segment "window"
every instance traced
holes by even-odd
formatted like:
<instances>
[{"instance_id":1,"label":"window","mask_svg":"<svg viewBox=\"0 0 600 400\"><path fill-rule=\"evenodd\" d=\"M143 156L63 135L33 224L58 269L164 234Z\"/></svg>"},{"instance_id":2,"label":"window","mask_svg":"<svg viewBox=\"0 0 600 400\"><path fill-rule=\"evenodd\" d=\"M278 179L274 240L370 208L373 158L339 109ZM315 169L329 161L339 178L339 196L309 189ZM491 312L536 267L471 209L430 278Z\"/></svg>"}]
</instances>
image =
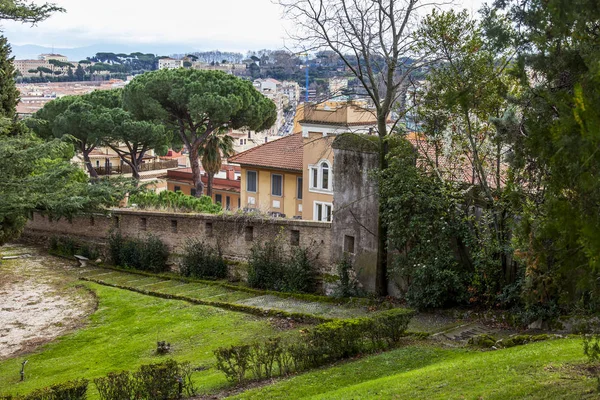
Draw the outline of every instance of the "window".
<instances>
[{"instance_id":1,"label":"window","mask_svg":"<svg viewBox=\"0 0 600 400\"><path fill-rule=\"evenodd\" d=\"M254 194L257 190L257 172L255 171L247 171L246 175L247 185L246 191L249 192L254 192Z\"/></svg>"},{"instance_id":2,"label":"window","mask_svg":"<svg viewBox=\"0 0 600 400\"><path fill-rule=\"evenodd\" d=\"M248 131L248 139L251 139L251 131Z\"/></svg>"},{"instance_id":3,"label":"window","mask_svg":"<svg viewBox=\"0 0 600 400\"><path fill-rule=\"evenodd\" d=\"M328 192L332 190L332 170L330 162L326 160L324 160L313 166L312 165L309 167L310 187L311 191L326 191Z\"/></svg>"},{"instance_id":4,"label":"window","mask_svg":"<svg viewBox=\"0 0 600 400\"><path fill-rule=\"evenodd\" d=\"M205 235L208 237L212 237L213 233L213 226L212 222L207 222L205 225Z\"/></svg>"},{"instance_id":5,"label":"window","mask_svg":"<svg viewBox=\"0 0 600 400\"><path fill-rule=\"evenodd\" d=\"M322 161L321 166L321 189L329 190L329 167L328 163Z\"/></svg>"},{"instance_id":6,"label":"window","mask_svg":"<svg viewBox=\"0 0 600 400\"><path fill-rule=\"evenodd\" d=\"M178 221L176 220L171 220L171 229L172 233L177 233L178 229Z\"/></svg>"},{"instance_id":7,"label":"window","mask_svg":"<svg viewBox=\"0 0 600 400\"><path fill-rule=\"evenodd\" d=\"M191 196L196 196L197 190L194 188L192 188L191 191Z\"/></svg>"},{"instance_id":8,"label":"window","mask_svg":"<svg viewBox=\"0 0 600 400\"><path fill-rule=\"evenodd\" d=\"M253 241L253 227L251 226L246 226L245 229L245 240L248 241Z\"/></svg>"},{"instance_id":9,"label":"window","mask_svg":"<svg viewBox=\"0 0 600 400\"><path fill-rule=\"evenodd\" d=\"M222 195L220 194L215 194L215 203L221 203L222 205Z\"/></svg>"},{"instance_id":10,"label":"window","mask_svg":"<svg viewBox=\"0 0 600 400\"><path fill-rule=\"evenodd\" d=\"M181 187L179 186L174 186L174 191L176 192L181 191Z\"/></svg>"},{"instance_id":11,"label":"window","mask_svg":"<svg viewBox=\"0 0 600 400\"><path fill-rule=\"evenodd\" d=\"M231 203L230 198L230 196L226 196L226 209L229 210L230 210Z\"/></svg>"},{"instance_id":12,"label":"window","mask_svg":"<svg viewBox=\"0 0 600 400\"><path fill-rule=\"evenodd\" d=\"M268 137L265 137L264 140L265 143L269 142L268 141Z\"/></svg>"},{"instance_id":13,"label":"window","mask_svg":"<svg viewBox=\"0 0 600 400\"><path fill-rule=\"evenodd\" d=\"M100 167L100 161L98 160L96 160L96 167Z\"/></svg>"},{"instance_id":14,"label":"window","mask_svg":"<svg viewBox=\"0 0 600 400\"><path fill-rule=\"evenodd\" d=\"M243 141L243 139L240 139L240 143L238 144L243 145L244 144Z\"/></svg>"},{"instance_id":15,"label":"window","mask_svg":"<svg viewBox=\"0 0 600 400\"><path fill-rule=\"evenodd\" d=\"M294 246L299 246L300 242L300 231L298 230L291 230L291 245Z\"/></svg>"},{"instance_id":16,"label":"window","mask_svg":"<svg viewBox=\"0 0 600 400\"><path fill-rule=\"evenodd\" d=\"M345 235L344 240L344 252L350 253L353 254L354 252L354 248L355 240L354 236Z\"/></svg>"},{"instance_id":17,"label":"window","mask_svg":"<svg viewBox=\"0 0 600 400\"><path fill-rule=\"evenodd\" d=\"M276 174L272 174L271 177L272 190L271 194L274 196L282 196L282 189L283 179L282 175Z\"/></svg>"},{"instance_id":18,"label":"window","mask_svg":"<svg viewBox=\"0 0 600 400\"><path fill-rule=\"evenodd\" d=\"M140 230L145 231L147 230L147 219L145 218L140 218Z\"/></svg>"},{"instance_id":19,"label":"window","mask_svg":"<svg viewBox=\"0 0 600 400\"><path fill-rule=\"evenodd\" d=\"M315 202L314 215L313 219L317 221L330 222L332 219L332 204L330 203Z\"/></svg>"},{"instance_id":20,"label":"window","mask_svg":"<svg viewBox=\"0 0 600 400\"><path fill-rule=\"evenodd\" d=\"M298 177L297 180L297 199L300 200L302 199L303 182L303 178L302 177Z\"/></svg>"}]
</instances>

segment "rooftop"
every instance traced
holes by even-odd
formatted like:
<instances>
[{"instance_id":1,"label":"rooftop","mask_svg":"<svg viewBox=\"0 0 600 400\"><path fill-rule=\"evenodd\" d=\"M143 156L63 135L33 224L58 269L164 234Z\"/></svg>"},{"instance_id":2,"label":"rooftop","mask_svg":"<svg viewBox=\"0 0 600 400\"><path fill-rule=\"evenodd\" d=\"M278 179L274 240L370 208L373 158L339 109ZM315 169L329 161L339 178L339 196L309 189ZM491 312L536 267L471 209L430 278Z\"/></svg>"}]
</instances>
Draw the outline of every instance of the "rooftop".
<instances>
[{"instance_id":1,"label":"rooftop","mask_svg":"<svg viewBox=\"0 0 600 400\"><path fill-rule=\"evenodd\" d=\"M245 165L276 169L299 171L303 171L303 139L301 134L292 134L276 140L266 143L243 152L229 158L229 162L237 163L241 165Z\"/></svg>"}]
</instances>

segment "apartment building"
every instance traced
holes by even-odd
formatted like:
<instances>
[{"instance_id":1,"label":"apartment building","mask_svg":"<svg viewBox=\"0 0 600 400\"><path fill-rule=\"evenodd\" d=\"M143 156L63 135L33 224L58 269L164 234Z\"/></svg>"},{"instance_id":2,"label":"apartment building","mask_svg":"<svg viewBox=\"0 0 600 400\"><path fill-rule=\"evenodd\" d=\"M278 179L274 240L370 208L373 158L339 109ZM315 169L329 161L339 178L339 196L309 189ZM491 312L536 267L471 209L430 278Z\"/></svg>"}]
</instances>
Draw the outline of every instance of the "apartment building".
<instances>
[{"instance_id":1,"label":"apartment building","mask_svg":"<svg viewBox=\"0 0 600 400\"><path fill-rule=\"evenodd\" d=\"M24 77L29 77L38 76L39 72L38 68L45 68L53 72L61 72L62 74L66 74L69 67L74 71L76 70L80 63L75 61L68 61L67 57L59 54L42 54L36 59L14 60L14 65L19 74ZM63 63L69 64L65 66L58 66L51 63L51 59ZM82 64L82 68L86 68L96 63L90 62L91 63ZM108 73L108 71L97 71L94 73L103 75Z\"/></svg>"},{"instance_id":2,"label":"apartment building","mask_svg":"<svg viewBox=\"0 0 600 400\"><path fill-rule=\"evenodd\" d=\"M257 209L264 212L282 216L321 221L331 221L335 211L333 200L333 182L335 178L333 167L333 152L331 146L337 134L352 132L363 134L374 134L376 126L375 114L362 103L341 103L329 102L325 104L305 104L302 109L303 114L298 122L300 127L297 133L284 137L249 150L230 158L229 162L241 164L241 184L240 195L242 208Z\"/></svg>"}]
</instances>

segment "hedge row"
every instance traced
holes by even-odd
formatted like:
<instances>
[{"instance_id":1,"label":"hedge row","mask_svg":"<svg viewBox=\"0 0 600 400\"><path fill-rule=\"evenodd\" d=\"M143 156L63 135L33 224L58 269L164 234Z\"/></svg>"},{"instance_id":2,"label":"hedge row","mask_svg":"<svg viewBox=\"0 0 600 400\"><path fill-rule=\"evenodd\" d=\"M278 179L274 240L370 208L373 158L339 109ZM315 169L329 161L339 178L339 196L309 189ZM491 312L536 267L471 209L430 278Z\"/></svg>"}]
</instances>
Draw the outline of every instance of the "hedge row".
<instances>
[{"instance_id":1,"label":"hedge row","mask_svg":"<svg viewBox=\"0 0 600 400\"><path fill-rule=\"evenodd\" d=\"M241 382L249 378L254 379L270 378L279 375L284 375L313 368L356 355L389 348L396 344L403 335L415 311L403 309L393 309L377 313L371 317L330 321L302 331L300 336L292 339L273 338L261 343L248 344L216 349L214 353L217 359L217 367L231 381Z\"/></svg>"},{"instance_id":2,"label":"hedge row","mask_svg":"<svg viewBox=\"0 0 600 400\"><path fill-rule=\"evenodd\" d=\"M151 291L134 287L110 283L92 278L84 277L78 279L95 283L106 286L113 287L159 298L186 301L195 304L217 307L219 308L267 317L289 318L298 322L319 323L332 320L333 319L310 314L294 312L287 312L282 310L272 309L262 309L257 307L232 303L204 300L185 296Z\"/></svg>"},{"instance_id":3,"label":"hedge row","mask_svg":"<svg viewBox=\"0 0 600 400\"><path fill-rule=\"evenodd\" d=\"M181 398L181 394L185 392L189 396L196 396L197 389L190 378L194 370L189 362L179 363L173 360L167 360L165 362L143 365L135 372L124 371L115 373L110 373L104 377L94 379L94 383L97 389L101 400L173 400ZM79 379L58 384L45 388L37 390L25 396L0 396L0 400L86 400L89 380Z\"/></svg>"},{"instance_id":4,"label":"hedge row","mask_svg":"<svg viewBox=\"0 0 600 400\"><path fill-rule=\"evenodd\" d=\"M85 379L78 379L75 380L53 385L45 388L39 389L25 396L14 396L10 395L6 396L0 396L0 400L85 400L89 381Z\"/></svg>"}]
</instances>

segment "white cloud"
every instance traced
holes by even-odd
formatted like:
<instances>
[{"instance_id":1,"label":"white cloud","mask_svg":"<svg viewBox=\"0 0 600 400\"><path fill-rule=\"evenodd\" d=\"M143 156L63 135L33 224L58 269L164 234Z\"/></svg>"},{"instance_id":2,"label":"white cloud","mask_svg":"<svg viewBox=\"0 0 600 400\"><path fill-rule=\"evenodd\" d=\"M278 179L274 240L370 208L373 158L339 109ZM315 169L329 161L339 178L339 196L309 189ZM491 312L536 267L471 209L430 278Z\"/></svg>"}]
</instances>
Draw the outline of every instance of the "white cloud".
<instances>
[{"instance_id":1,"label":"white cloud","mask_svg":"<svg viewBox=\"0 0 600 400\"><path fill-rule=\"evenodd\" d=\"M284 44L285 32L284 25L291 22L282 21L281 8L270 0L171 0L167 1L149 0L104 0L100 1L78 0L53 0L68 11L62 14L56 14L36 27L6 21L3 26L4 33L12 44L33 44L60 47L78 47L101 43L138 44L173 44L189 46L195 49L214 49L243 51L249 49L272 48L281 48ZM474 12L479 8L483 0L462 0L463 6Z\"/></svg>"}]
</instances>

